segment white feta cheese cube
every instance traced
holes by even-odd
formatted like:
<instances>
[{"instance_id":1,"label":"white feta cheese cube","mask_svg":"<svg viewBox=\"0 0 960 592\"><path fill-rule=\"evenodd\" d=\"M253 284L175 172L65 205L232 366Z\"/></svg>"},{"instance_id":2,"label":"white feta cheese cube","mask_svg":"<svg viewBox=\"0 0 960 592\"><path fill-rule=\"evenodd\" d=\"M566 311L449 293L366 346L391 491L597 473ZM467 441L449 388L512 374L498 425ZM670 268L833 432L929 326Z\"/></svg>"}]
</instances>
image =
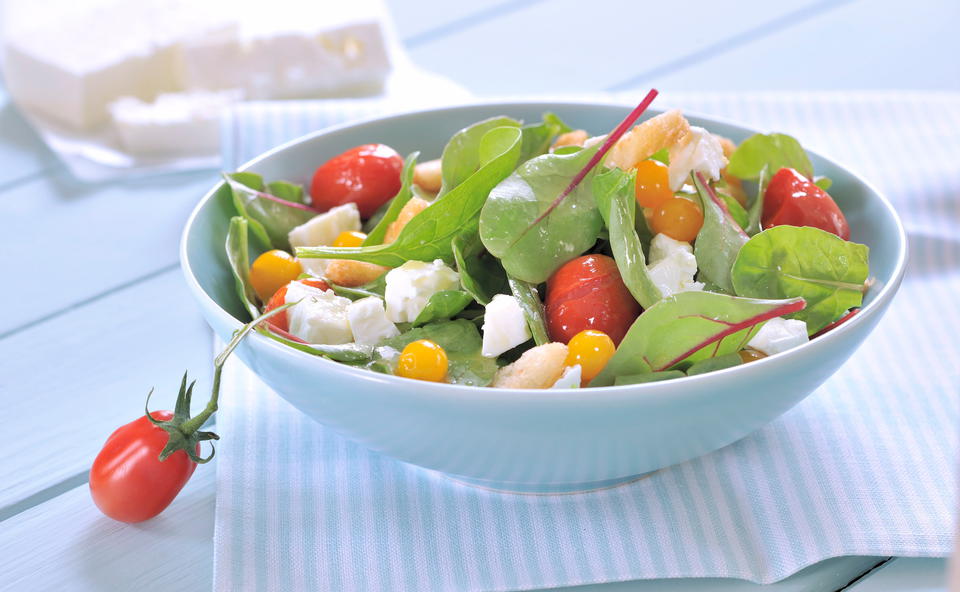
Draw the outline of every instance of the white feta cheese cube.
<instances>
[{"instance_id":1,"label":"white feta cheese cube","mask_svg":"<svg viewBox=\"0 0 960 592\"><path fill-rule=\"evenodd\" d=\"M287 310L290 333L309 343L332 345L350 343L353 338L348 316L348 310L351 303L349 299L337 296L332 290L323 291L297 282L290 282L286 296L286 303L299 301L299 303Z\"/></svg>"},{"instance_id":2,"label":"white feta cheese cube","mask_svg":"<svg viewBox=\"0 0 960 592\"><path fill-rule=\"evenodd\" d=\"M400 334L396 326L387 319L383 300L375 296L371 296L352 302L348 308L348 318L355 342L362 345L374 345L384 339L396 336Z\"/></svg>"},{"instance_id":3,"label":"white feta cheese cube","mask_svg":"<svg viewBox=\"0 0 960 592\"><path fill-rule=\"evenodd\" d=\"M531 335L522 309L517 299L513 296L501 294L497 294L485 308L484 321L482 328L483 335L482 342L482 356L487 357L495 357L530 339Z\"/></svg>"},{"instance_id":4,"label":"white feta cheese cube","mask_svg":"<svg viewBox=\"0 0 960 592\"><path fill-rule=\"evenodd\" d=\"M293 247L303 247L326 246L332 245L341 232L348 231L359 231L361 227L360 215L356 204L351 202L331 209L292 229L288 234L288 239ZM317 276L322 276L330 260L322 259L298 259L305 271Z\"/></svg>"},{"instance_id":5,"label":"white feta cheese cube","mask_svg":"<svg viewBox=\"0 0 960 592\"><path fill-rule=\"evenodd\" d=\"M580 388L582 377L582 370L581 365L578 364L565 368L563 373L559 379L550 387L556 389L571 388Z\"/></svg>"},{"instance_id":6,"label":"white feta cheese cube","mask_svg":"<svg viewBox=\"0 0 960 592\"><path fill-rule=\"evenodd\" d=\"M391 270L386 275L385 301L387 318L394 322L413 322L426 305L433 294L440 291L460 289L459 274L444 264L442 260L438 259L431 263L416 261L408 261L401 266Z\"/></svg>"},{"instance_id":7,"label":"white feta cheese cube","mask_svg":"<svg viewBox=\"0 0 960 592\"><path fill-rule=\"evenodd\" d=\"M727 165L727 160L723 153L722 146L717 138L702 127L691 126L687 141L684 145L670 155L669 176L670 186L673 191L678 191L688 179L691 172L701 172L709 178L715 180L720 178L720 171Z\"/></svg>"},{"instance_id":8,"label":"white feta cheese cube","mask_svg":"<svg viewBox=\"0 0 960 592\"><path fill-rule=\"evenodd\" d=\"M697 271L697 262L689 243L678 241L659 233L651 243L650 254L651 264L648 268L648 274L653 282L665 297L685 291L700 291L704 288L704 283L693 281Z\"/></svg>"},{"instance_id":9,"label":"white feta cheese cube","mask_svg":"<svg viewBox=\"0 0 960 592\"><path fill-rule=\"evenodd\" d=\"M791 349L809 341L807 326L805 321L778 317L768 320L749 342L748 346L770 356Z\"/></svg>"}]
</instances>

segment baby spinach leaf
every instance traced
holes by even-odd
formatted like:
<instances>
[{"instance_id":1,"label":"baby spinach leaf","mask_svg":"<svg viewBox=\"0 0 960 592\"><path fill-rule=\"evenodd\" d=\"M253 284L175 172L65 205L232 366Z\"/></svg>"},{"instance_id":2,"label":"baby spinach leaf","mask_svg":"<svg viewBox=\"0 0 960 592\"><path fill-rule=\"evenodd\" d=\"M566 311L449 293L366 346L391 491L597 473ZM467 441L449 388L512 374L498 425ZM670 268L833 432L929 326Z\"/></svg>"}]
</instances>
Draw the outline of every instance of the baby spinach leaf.
<instances>
[{"instance_id":1,"label":"baby spinach leaf","mask_svg":"<svg viewBox=\"0 0 960 592\"><path fill-rule=\"evenodd\" d=\"M677 370L666 370L663 371L644 373L625 376L617 376L613 381L615 386L638 384L681 378L685 376L684 372Z\"/></svg>"},{"instance_id":2,"label":"baby spinach leaf","mask_svg":"<svg viewBox=\"0 0 960 592\"><path fill-rule=\"evenodd\" d=\"M669 166L670 162L669 157L669 151L667 148L663 148L651 155L648 159L658 161Z\"/></svg>"},{"instance_id":3,"label":"baby spinach leaf","mask_svg":"<svg viewBox=\"0 0 960 592\"><path fill-rule=\"evenodd\" d=\"M808 156L798 141L789 135L778 133L770 134L755 134L740 144L731 155L727 168L728 173L741 179L754 180L759 178L761 173L765 168L771 175L785 167L793 168L809 179L813 177L813 166Z\"/></svg>"},{"instance_id":4,"label":"baby spinach leaf","mask_svg":"<svg viewBox=\"0 0 960 592\"><path fill-rule=\"evenodd\" d=\"M390 200L388 207L364 240L361 246L369 246L382 244L390 224L396 220L400 212L413 195L411 188L413 176L419 152L414 152L406 157L401 174L401 187L397 194Z\"/></svg>"},{"instance_id":5,"label":"baby spinach leaf","mask_svg":"<svg viewBox=\"0 0 960 592\"><path fill-rule=\"evenodd\" d=\"M509 277L508 282L512 293L517 299L523 312L529 329L536 344L541 345L551 342L547 330L544 311L536 285Z\"/></svg>"},{"instance_id":6,"label":"baby spinach leaf","mask_svg":"<svg viewBox=\"0 0 960 592\"><path fill-rule=\"evenodd\" d=\"M701 360L691 365L685 373L689 376L693 376L723 369L743 364L739 354L735 352L729 354Z\"/></svg>"},{"instance_id":7,"label":"baby spinach leaf","mask_svg":"<svg viewBox=\"0 0 960 592\"><path fill-rule=\"evenodd\" d=\"M250 263L249 258L248 233L248 223L246 219L240 216L235 216L231 218L226 240L226 254L235 279L238 296L241 302L253 319L261 314L257 306L258 298L250 283L249 276Z\"/></svg>"},{"instance_id":8,"label":"baby spinach leaf","mask_svg":"<svg viewBox=\"0 0 960 592\"><path fill-rule=\"evenodd\" d=\"M807 302L807 307L791 317L806 321L809 334L814 334L850 309L861 305L865 283L869 273L868 261L869 251L867 246L843 240L831 233L812 227L776 226L754 236L743 246L732 267L732 283L737 295L761 298L782 298L803 297Z\"/></svg>"},{"instance_id":9,"label":"baby spinach leaf","mask_svg":"<svg viewBox=\"0 0 960 592\"><path fill-rule=\"evenodd\" d=\"M560 134L571 131L570 127L565 124L560 118L551 112L543 114L543 122L536 124L530 124L522 126L523 141L520 162L525 162L532 158L546 153L555 138Z\"/></svg>"},{"instance_id":10,"label":"baby spinach leaf","mask_svg":"<svg viewBox=\"0 0 960 592\"><path fill-rule=\"evenodd\" d=\"M818 176L814 178L814 184L818 186L821 190L827 191L832 185L832 181L830 178L823 176Z\"/></svg>"},{"instance_id":11,"label":"baby spinach leaf","mask_svg":"<svg viewBox=\"0 0 960 592\"><path fill-rule=\"evenodd\" d=\"M258 328L258 332L276 341L303 352L327 358L338 362L350 364L357 364L371 361L373 356L373 347L351 343L334 345L318 344L308 344L289 339L264 328Z\"/></svg>"},{"instance_id":12,"label":"baby spinach leaf","mask_svg":"<svg viewBox=\"0 0 960 592\"><path fill-rule=\"evenodd\" d=\"M730 215L739 227L745 230L749 224L749 215L746 209L733 197L715 189L716 194L725 205Z\"/></svg>"},{"instance_id":13,"label":"baby spinach leaf","mask_svg":"<svg viewBox=\"0 0 960 592\"><path fill-rule=\"evenodd\" d=\"M457 320L426 324L422 327L412 329L398 336L383 340L378 346L388 346L400 351L408 344L421 339L428 339L440 345L448 355L449 363L447 382L472 386L486 386L491 383L498 367L494 358L486 358L481 355L482 340L476 325L469 320L459 319Z\"/></svg>"},{"instance_id":14,"label":"baby spinach leaf","mask_svg":"<svg viewBox=\"0 0 960 592\"><path fill-rule=\"evenodd\" d=\"M252 173L243 172L223 175L231 190L234 204L239 214L248 220L250 229L265 247L287 250L292 250L287 235L292 229L308 221L320 213L302 203L285 200L269 192L260 176ZM288 183L278 182L270 185L288 197L296 197L295 192Z\"/></svg>"},{"instance_id":15,"label":"baby spinach leaf","mask_svg":"<svg viewBox=\"0 0 960 592\"><path fill-rule=\"evenodd\" d=\"M309 205L309 199L302 186L284 181L274 181L266 185L266 193L270 194L282 200L298 204Z\"/></svg>"},{"instance_id":16,"label":"baby spinach leaf","mask_svg":"<svg viewBox=\"0 0 960 592\"><path fill-rule=\"evenodd\" d=\"M801 310L804 306L804 299L770 300L743 298L707 292L683 292L662 299L644 312L634 322L604 370L591 382L590 386L606 386L614 384L616 377L666 370L688 365L703 359L732 353L742 348L766 320Z\"/></svg>"},{"instance_id":17,"label":"baby spinach leaf","mask_svg":"<svg viewBox=\"0 0 960 592\"><path fill-rule=\"evenodd\" d=\"M451 244L462 287L478 302L484 305L488 304L495 294L504 292L507 287L507 277L498 259L487 253L479 236L478 224L475 220L472 225L463 231L454 238Z\"/></svg>"},{"instance_id":18,"label":"baby spinach leaf","mask_svg":"<svg viewBox=\"0 0 960 592\"><path fill-rule=\"evenodd\" d=\"M749 237L735 221L724 203L707 183L699 172L691 176L700 200L704 219L696 239L694 251L700 275L722 289L726 293L734 293L731 277L731 268L738 253Z\"/></svg>"},{"instance_id":19,"label":"baby spinach leaf","mask_svg":"<svg viewBox=\"0 0 960 592\"><path fill-rule=\"evenodd\" d=\"M480 217L480 236L487 249L500 259L509 276L536 284L543 282L562 264L589 249L595 242L602 223L589 182L579 183L559 204L555 201L568 187L573 179L588 163L600 147L595 146L569 155L545 154L521 164L514 173L497 185L490 193Z\"/></svg>"},{"instance_id":20,"label":"baby spinach leaf","mask_svg":"<svg viewBox=\"0 0 960 592\"><path fill-rule=\"evenodd\" d=\"M490 131L496 128L505 126L520 128L520 122L511 118L503 116L498 116L475 123L455 133L447 143L441 155L441 188L438 194L438 198L444 196L476 172L483 163L480 153L480 145L485 135Z\"/></svg>"},{"instance_id":21,"label":"baby spinach leaf","mask_svg":"<svg viewBox=\"0 0 960 592\"><path fill-rule=\"evenodd\" d=\"M413 327L418 327L434 321L451 319L469 305L473 300L472 296L466 292L457 290L445 290L434 293L429 299L426 306L418 315L413 323Z\"/></svg>"},{"instance_id":22,"label":"baby spinach leaf","mask_svg":"<svg viewBox=\"0 0 960 592\"><path fill-rule=\"evenodd\" d=\"M422 212L411 219L394 242L386 245L367 246L356 248L334 247L297 247L296 256L307 258L347 259L370 262L389 267L397 267L409 260L431 261L438 258L450 261L453 257L451 244L454 237L475 222L491 189L508 176L516 166L520 154L521 142L521 133L518 127L497 127L487 132L480 144L480 168L441 199L436 200Z\"/></svg>"},{"instance_id":23,"label":"baby spinach leaf","mask_svg":"<svg viewBox=\"0 0 960 592\"><path fill-rule=\"evenodd\" d=\"M661 298L661 292L649 277L642 244L636 229L636 204L633 194L634 175L616 168L596 174L593 183L593 191L599 208L609 232L609 239L613 254L622 278L631 293L644 309L648 308Z\"/></svg>"}]
</instances>

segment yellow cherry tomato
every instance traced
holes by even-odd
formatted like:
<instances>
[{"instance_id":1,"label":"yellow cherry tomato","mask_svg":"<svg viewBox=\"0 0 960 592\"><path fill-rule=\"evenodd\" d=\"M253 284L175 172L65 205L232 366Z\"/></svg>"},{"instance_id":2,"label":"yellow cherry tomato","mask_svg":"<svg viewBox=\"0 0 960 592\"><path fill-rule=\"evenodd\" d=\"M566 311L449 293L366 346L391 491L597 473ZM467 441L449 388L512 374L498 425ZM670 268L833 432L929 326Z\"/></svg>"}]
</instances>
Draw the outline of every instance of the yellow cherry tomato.
<instances>
[{"instance_id":1,"label":"yellow cherry tomato","mask_svg":"<svg viewBox=\"0 0 960 592\"><path fill-rule=\"evenodd\" d=\"M614 354L616 350L614 343L608 335L601 331L588 329L579 332L571 338L567 345L568 352L565 364L568 366L581 365L581 385L585 386L602 371Z\"/></svg>"},{"instance_id":2,"label":"yellow cherry tomato","mask_svg":"<svg viewBox=\"0 0 960 592\"><path fill-rule=\"evenodd\" d=\"M396 374L402 377L435 382L441 382L445 379L448 368L448 356L442 347L430 340L420 340L409 343L403 350L399 358Z\"/></svg>"},{"instance_id":3,"label":"yellow cherry tomato","mask_svg":"<svg viewBox=\"0 0 960 592\"><path fill-rule=\"evenodd\" d=\"M357 231L343 231L336 238L332 246L337 247L360 247L367 236L365 233Z\"/></svg>"},{"instance_id":4,"label":"yellow cherry tomato","mask_svg":"<svg viewBox=\"0 0 960 592\"><path fill-rule=\"evenodd\" d=\"M764 358L767 355L757 350L750 348L744 349L738 351L741 361L744 364Z\"/></svg>"},{"instance_id":5,"label":"yellow cherry tomato","mask_svg":"<svg viewBox=\"0 0 960 592\"><path fill-rule=\"evenodd\" d=\"M303 271L300 262L283 250L271 250L260 255L253 263L250 270L250 282L261 301L267 302L276 291L298 277Z\"/></svg>"},{"instance_id":6,"label":"yellow cherry tomato","mask_svg":"<svg viewBox=\"0 0 960 592\"><path fill-rule=\"evenodd\" d=\"M638 163L636 170L635 194L638 205L648 208L657 208L665 201L675 197L669 186L669 170L667 165L655 160L645 160Z\"/></svg>"},{"instance_id":7,"label":"yellow cherry tomato","mask_svg":"<svg viewBox=\"0 0 960 592\"><path fill-rule=\"evenodd\" d=\"M676 240L689 242L695 239L703 223L703 214L699 207L693 201L680 197L673 197L663 202L655 211L651 219L652 230L656 233L662 233Z\"/></svg>"}]
</instances>

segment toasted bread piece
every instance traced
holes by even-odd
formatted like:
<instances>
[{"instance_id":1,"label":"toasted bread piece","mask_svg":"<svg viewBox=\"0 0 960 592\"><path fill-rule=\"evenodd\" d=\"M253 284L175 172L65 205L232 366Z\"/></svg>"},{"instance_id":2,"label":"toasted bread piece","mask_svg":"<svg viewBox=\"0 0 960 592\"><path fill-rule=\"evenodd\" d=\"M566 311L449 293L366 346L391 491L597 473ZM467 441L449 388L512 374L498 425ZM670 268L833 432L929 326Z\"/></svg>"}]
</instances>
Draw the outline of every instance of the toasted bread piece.
<instances>
[{"instance_id":1,"label":"toasted bread piece","mask_svg":"<svg viewBox=\"0 0 960 592\"><path fill-rule=\"evenodd\" d=\"M727 173L726 168L721 171L722 179L727 183L728 187L727 193L736 199L741 205L746 206L747 200L747 196L742 186L742 180ZM715 134L714 137L720 142L724 155L728 160L737 147L735 143L728 138Z\"/></svg>"},{"instance_id":2,"label":"toasted bread piece","mask_svg":"<svg viewBox=\"0 0 960 592\"><path fill-rule=\"evenodd\" d=\"M388 271L387 267L365 262L339 259L329 261L324 273L325 278L340 286L351 287L358 287L372 282Z\"/></svg>"},{"instance_id":3,"label":"toasted bread piece","mask_svg":"<svg viewBox=\"0 0 960 592\"><path fill-rule=\"evenodd\" d=\"M431 193L437 193L441 188L442 183L441 168L441 160L437 159L417 164L414 169L413 183L417 185L424 190Z\"/></svg>"},{"instance_id":4,"label":"toasted bread piece","mask_svg":"<svg viewBox=\"0 0 960 592\"><path fill-rule=\"evenodd\" d=\"M406 203L399 213L397 219L388 226L383 243L386 244L394 242L402 230L410 221L415 216L424 210L430 204L424 199L414 196Z\"/></svg>"},{"instance_id":5,"label":"toasted bread piece","mask_svg":"<svg viewBox=\"0 0 960 592\"><path fill-rule=\"evenodd\" d=\"M684 145L687 137L690 132L690 125L679 110L671 110L650 119L634 127L620 138L609 151L606 161L607 166L628 170L635 167L640 161L665 148L671 151L671 158L674 150Z\"/></svg>"},{"instance_id":6,"label":"toasted bread piece","mask_svg":"<svg viewBox=\"0 0 960 592\"><path fill-rule=\"evenodd\" d=\"M559 135L551 146L551 150L555 150L557 148L567 146L583 146L588 137L588 133L584 130L578 129Z\"/></svg>"},{"instance_id":7,"label":"toasted bread piece","mask_svg":"<svg viewBox=\"0 0 960 592\"><path fill-rule=\"evenodd\" d=\"M733 141L726 137L715 134L713 134L715 138L719 141L723 150L724 158L725 156L728 160L736 148L736 145Z\"/></svg>"},{"instance_id":8,"label":"toasted bread piece","mask_svg":"<svg viewBox=\"0 0 960 592\"><path fill-rule=\"evenodd\" d=\"M568 349L563 343L554 342L535 347L527 351L516 361L509 365L502 368L497 372L492 386L498 388L541 389L550 388L562 375L565 365Z\"/></svg>"}]
</instances>

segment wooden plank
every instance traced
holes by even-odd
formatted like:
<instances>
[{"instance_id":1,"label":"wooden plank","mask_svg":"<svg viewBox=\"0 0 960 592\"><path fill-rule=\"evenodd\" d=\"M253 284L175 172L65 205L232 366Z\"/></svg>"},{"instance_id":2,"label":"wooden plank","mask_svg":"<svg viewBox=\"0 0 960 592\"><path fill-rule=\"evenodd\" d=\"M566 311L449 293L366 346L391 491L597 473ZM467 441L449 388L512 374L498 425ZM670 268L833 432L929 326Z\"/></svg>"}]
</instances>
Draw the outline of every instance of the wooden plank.
<instances>
[{"instance_id":1,"label":"wooden plank","mask_svg":"<svg viewBox=\"0 0 960 592\"><path fill-rule=\"evenodd\" d=\"M151 404L154 408L171 408L182 373L187 369L198 382L198 393L209 393L212 361L210 333L187 290L179 269L173 269L156 277L110 295L0 341L0 360L4 360L0 388L0 416L9 419L4 422L5 437L0 442L0 458L4 458L4 476L0 483L0 511L43 491L86 471L105 439L115 428L142 414L147 391L153 386L158 389ZM56 290L66 285L49 275L39 285Z\"/></svg>"},{"instance_id":2,"label":"wooden plank","mask_svg":"<svg viewBox=\"0 0 960 592\"><path fill-rule=\"evenodd\" d=\"M6 94L0 91L0 164L0 193L15 185L35 177L45 172L61 166L57 158L46 146L29 124L24 120Z\"/></svg>"},{"instance_id":3,"label":"wooden plank","mask_svg":"<svg viewBox=\"0 0 960 592\"><path fill-rule=\"evenodd\" d=\"M215 172L183 174L91 186L78 183L61 171L12 188L0 195L0 216L5 226L0 242L0 267L5 278L19 286L35 286L28 293L14 289L0 291L0 308L9 312L0 317L0 337L57 311L80 304L92 297L175 265L178 260L177 248L181 230L191 210L206 190L216 182Z\"/></svg>"},{"instance_id":4,"label":"wooden plank","mask_svg":"<svg viewBox=\"0 0 960 592\"><path fill-rule=\"evenodd\" d=\"M548 4L535 4L512 13L509 18L496 19L465 30L454 36L423 44L410 50L415 62L428 69L451 78L477 94L509 94L599 91L634 74L671 61L715 42L755 28L779 16L816 3L810 1L766 2L762 0L746 0L738 4L735 16L728 4L679 0L675 2L629 3L613 0L597 0L586 5L578 0L556 0Z\"/></svg>"},{"instance_id":5,"label":"wooden plank","mask_svg":"<svg viewBox=\"0 0 960 592\"><path fill-rule=\"evenodd\" d=\"M759 88L767 90L908 89L960 90L960 65L948 57L960 55L960 40L955 31L955 24L960 21L960 3L946 0L918 0L906 6L895 0L876 0L841 5L814 18L772 35L759 38L668 74L656 77L656 83L664 90L737 90ZM633 86L645 86L649 81L643 80Z\"/></svg>"},{"instance_id":6,"label":"wooden plank","mask_svg":"<svg viewBox=\"0 0 960 592\"><path fill-rule=\"evenodd\" d=\"M208 465L199 468L172 505L156 519L135 525L121 524L105 517L94 507L85 484L3 522L0 537L0 591L41 590L68 590L76 592L115 590L160 591L210 591L212 586L214 482L215 466Z\"/></svg>"},{"instance_id":7,"label":"wooden plank","mask_svg":"<svg viewBox=\"0 0 960 592\"><path fill-rule=\"evenodd\" d=\"M935 558L897 558L885 564L865 577L849 588L849 592L947 592L947 582L948 560Z\"/></svg>"}]
</instances>

